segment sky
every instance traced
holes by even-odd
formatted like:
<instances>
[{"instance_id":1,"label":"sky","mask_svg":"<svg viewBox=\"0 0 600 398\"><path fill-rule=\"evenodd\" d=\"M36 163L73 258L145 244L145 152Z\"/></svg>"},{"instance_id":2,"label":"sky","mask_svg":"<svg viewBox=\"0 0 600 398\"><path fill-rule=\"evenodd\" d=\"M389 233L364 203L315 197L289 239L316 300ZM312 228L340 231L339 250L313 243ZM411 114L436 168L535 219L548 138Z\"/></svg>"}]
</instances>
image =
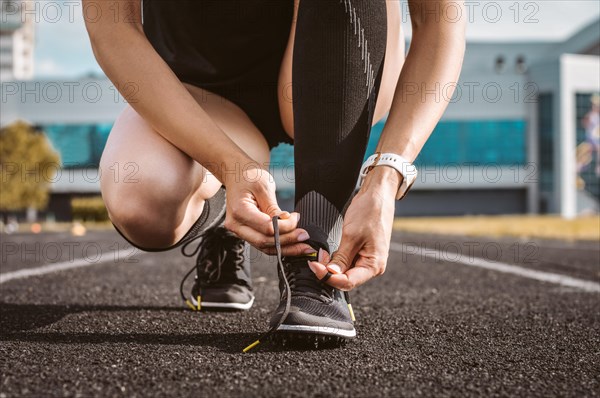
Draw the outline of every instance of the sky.
<instances>
[{"instance_id":1,"label":"sky","mask_svg":"<svg viewBox=\"0 0 600 398\"><path fill-rule=\"evenodd\" d=\"M535 1L519 0L465 0L466 12L462 15L457 15L455 7L447 7L445 14L449 20L464 18L468 20L467 37L469 41L559 41L567 38L584 26L600 17L600 0L539 0ZM34 12L39 21L36 25L35 73L37 78L52 77L74 77L91 73L101 73L92 52L83 21L81 2L71 0L60 0L58 1L38 1ZM406 0L401 0L399 5L403 13L402 22L408 37L410 37L410 18L407 12Z\"/></svg>"}]
</instances>

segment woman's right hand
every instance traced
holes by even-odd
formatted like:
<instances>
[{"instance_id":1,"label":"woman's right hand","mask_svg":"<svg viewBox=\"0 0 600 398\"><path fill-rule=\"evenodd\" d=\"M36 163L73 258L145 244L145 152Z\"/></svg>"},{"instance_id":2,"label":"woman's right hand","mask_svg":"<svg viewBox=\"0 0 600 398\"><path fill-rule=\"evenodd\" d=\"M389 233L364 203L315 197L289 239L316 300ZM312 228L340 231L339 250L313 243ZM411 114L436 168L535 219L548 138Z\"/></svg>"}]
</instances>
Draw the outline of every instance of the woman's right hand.
<instances>
[{"instance_id":1,"label":"woman's right hand","mask_svg":"<svg viewBox=\"0 0 600 398\"><path fill-rule=\"evenodd\" d=\"M271 218L277 215L280 217L279 224L280 238L283 255L293 256L315 252L310 246L302 242L310 238L305 230L296 227L301 216L297 212L291 213L282 211L277 204L274 179L269 172L257 166L256 168L246 169L240 175L233 177L226 181L227 197L227 211L225 223L226 228L264 253L271 255L275 254L274 231Z\"/></svg>"}]
</instances>

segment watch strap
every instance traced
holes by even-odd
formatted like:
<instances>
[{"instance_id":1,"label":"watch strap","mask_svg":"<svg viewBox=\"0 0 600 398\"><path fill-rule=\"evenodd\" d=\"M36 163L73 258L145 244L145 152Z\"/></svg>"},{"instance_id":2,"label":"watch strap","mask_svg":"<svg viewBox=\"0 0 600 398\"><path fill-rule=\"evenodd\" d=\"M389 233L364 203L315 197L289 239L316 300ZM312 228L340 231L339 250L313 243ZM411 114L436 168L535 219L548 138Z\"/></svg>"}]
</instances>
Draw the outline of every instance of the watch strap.
<instances>
[{"instance_id":1,"label":"watch strap","mask_svg":"<svg viewBox=\"0 0 600 398\"><path fill-rule=\"evenodd\" d=\"M417 174L417 169L409 160L399 155L391 153L376 153L370 156L363 164L360 171L360 175L359 186L361 186L366 176L374 167L381 166L386 166L391 167L398 171L403 178L403 180L399 188L396 196L396 200L402 199L410 189L416 180Z\"/></svg>"}]
</instances>

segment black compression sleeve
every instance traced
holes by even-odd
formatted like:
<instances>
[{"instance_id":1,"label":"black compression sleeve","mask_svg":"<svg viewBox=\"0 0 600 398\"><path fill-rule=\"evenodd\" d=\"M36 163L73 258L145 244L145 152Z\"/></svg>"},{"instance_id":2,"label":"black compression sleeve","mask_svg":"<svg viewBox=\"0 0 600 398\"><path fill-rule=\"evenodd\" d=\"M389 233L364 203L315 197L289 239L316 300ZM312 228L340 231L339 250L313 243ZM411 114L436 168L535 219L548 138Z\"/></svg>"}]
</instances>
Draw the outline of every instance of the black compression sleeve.
<instances>
[{"instance_id":1,"label":"black compression sleeve","mask_svg":"<svg viewBox=\"0 0 600 398\"><path fill-rule=\"evenodd\" d=\"M386 0L300 0L293 55L293 97L296 185L296 209L300 214L300 227L306 229L311 237L310 244L331 251L336 250L341 237L342 217L345 208L353 193L368 140L383 68L387 34Z\"/></svg>"}]
</instances>

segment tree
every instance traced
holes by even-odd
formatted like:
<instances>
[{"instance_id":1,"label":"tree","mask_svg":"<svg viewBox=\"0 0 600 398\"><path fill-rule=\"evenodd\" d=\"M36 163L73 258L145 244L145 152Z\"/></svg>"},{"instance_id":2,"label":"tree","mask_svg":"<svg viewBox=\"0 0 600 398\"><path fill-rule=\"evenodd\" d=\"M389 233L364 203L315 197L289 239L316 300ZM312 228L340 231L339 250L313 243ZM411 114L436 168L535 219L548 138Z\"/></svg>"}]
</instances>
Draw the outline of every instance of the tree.
<instances>
[{"instance_id":1,"label":"tree","mask_svg":"<svg viewBox=\"0 0 600 398\"><path fill-rule=\"evenodd\" d=\"M60 158L43 132L22 121L19 121L0 129L0 211L15 211L27 209L45 209L49 198L49 185L59 169Z\"/></svg>"}]
</instances>

